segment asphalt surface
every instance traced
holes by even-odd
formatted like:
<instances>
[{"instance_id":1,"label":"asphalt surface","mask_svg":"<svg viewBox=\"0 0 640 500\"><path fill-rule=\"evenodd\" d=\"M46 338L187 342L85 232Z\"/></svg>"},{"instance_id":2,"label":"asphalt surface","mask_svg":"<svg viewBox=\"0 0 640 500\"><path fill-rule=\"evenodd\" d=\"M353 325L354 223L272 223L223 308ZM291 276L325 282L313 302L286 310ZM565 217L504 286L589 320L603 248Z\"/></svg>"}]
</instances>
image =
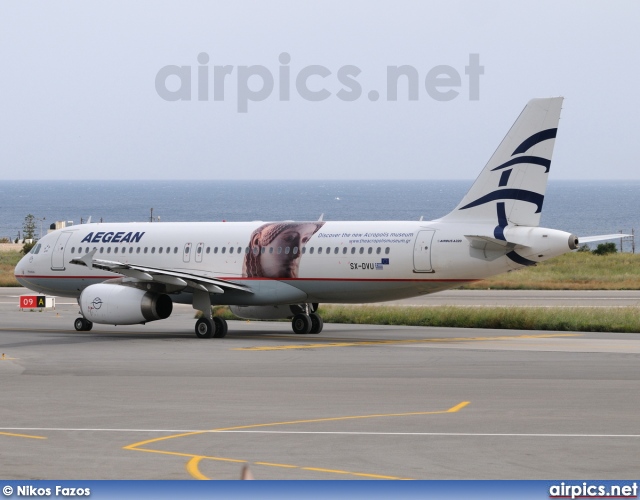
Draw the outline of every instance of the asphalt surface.
<instances>
[{"instance_id":1,"label":"asphalt surface","mask_svg":"<svg viewBox=\"0 0 640 500\"><path fill-rule=\"evenodd\" d=\"M23 289L1 289L0 296L0 379L2 386L0 413L0 477L9 479L236 479L247 463L257 479L359 479L392 478L441 479L626 479L637 476L640 465L640 335L402 327L326 325L321 335L295 336L287 323L234 321L226 339L195 339L193 309L178 305L170 319L138 326L95 326L91 332L77 332L71 327L79 309L68 299L59 299L55 310L18 311L16 297Z\"/></svg>"}]
</instances>

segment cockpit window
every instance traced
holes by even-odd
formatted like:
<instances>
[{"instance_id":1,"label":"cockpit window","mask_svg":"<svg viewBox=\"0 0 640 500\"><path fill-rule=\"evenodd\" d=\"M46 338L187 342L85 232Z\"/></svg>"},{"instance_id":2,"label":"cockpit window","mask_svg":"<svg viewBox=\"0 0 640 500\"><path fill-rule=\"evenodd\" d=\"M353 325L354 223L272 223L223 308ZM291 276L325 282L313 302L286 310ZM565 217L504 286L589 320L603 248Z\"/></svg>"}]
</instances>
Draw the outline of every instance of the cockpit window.
<instances>
[{"instance_id":1,"label":"cockpit window","mask_svg":"<svg viewBox=\"0 0 640 500\"><path fill-rule=\"evenodd\" d=\"M38 243L35 247L33 247L31 251L28 253L37 254L38 254L41 248L41 244Z\"/></svg>"}]
</instances>

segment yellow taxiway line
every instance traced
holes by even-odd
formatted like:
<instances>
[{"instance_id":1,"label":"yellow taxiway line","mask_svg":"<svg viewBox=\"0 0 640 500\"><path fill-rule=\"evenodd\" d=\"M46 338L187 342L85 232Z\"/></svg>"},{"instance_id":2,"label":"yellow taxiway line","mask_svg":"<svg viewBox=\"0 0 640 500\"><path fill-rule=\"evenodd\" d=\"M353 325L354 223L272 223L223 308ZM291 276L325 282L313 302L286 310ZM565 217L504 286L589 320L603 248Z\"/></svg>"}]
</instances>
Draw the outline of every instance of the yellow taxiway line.
<instances>
[{"instance_id":1,"label":"yellow taxiway line","mask_svg":"<svg viewBox=\"0 0 640 500\"><path fill-rule=\"evenodd\" d=\"M47 437L38 436L21 434L12 433L4 432L0 432L0 435L10 436L13 437L17 437L33 439L47 439Z\"/></svg>"},{"instance_id":2,"label":"yellow taxiway line","mask_svg":"<svg viewBox=\"0 0 640 500\"><path fill-rule=\"evenodd\" d=\"M199 471L199 466L202 460L219 461L237 463L250 463L246 460L222 457L207 456L162 450L143 448L142 447L150 444L172 439L209 433L242 430L264 427L300 424L373 418L394 417L455 413L467 406L470 402L464 401L446 410L384 414L378 414L322 418L254 424L182 433L150 439L127 445L122 449L190 458L185 466L188 473L195 479L210 479ZM333 469L318 468L268 462L253 462L254 465L305 470L317 472L381 479L394 479L398 480L406 478L348 471Z\"/></svg>"},{"instance_id":3,"label":"yellow taxiway line","mask_svg":"<svg viewBox=\"0 0 640 500\"><path fill-rule=\"evenodd\" d=\"M578 334L542 334L526 335L508 336L478 337L431 338L423 339L374 340L368 341L334 342L307 344L286 345L233 348L232 350L247 351L263 351L324 348L381 345L413 344L420 343L443 343L466 342L488 341L522 339L534 339L581 336Z\"/></svg>"}]
</instances>

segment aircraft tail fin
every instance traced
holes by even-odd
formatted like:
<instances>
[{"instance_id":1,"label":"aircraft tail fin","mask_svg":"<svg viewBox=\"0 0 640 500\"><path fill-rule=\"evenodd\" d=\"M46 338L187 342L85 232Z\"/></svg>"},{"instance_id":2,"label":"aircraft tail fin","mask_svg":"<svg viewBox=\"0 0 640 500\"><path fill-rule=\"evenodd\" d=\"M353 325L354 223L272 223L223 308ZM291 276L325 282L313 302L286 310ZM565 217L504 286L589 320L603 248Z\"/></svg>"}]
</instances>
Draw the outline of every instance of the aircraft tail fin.
<instances>
[{"instance_id":1,"label":"aircraft tail fin","mask_svg":"<svg viewBox=\"0 0 640 500\"><path fill-rule=\"evenodd\" d=\"M460 222L497 223L494 234L497 239L504 240L503 230L507 225L530 226L538 226L540 219L563 98L552 98L532 99L528 103L470 189L457 207L442 219L448 222Z\"/></svg>"}]
</instances>

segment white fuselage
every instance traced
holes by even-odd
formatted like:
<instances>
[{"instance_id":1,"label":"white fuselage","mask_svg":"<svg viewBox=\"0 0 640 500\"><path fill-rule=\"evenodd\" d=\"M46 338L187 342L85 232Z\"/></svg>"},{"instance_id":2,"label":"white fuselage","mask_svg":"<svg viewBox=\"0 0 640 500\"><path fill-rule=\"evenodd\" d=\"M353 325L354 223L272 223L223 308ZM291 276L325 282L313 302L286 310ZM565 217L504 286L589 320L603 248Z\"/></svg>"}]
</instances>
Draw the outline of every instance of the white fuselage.
<instances>
[{"instance_id":1,"label":"white fuselage","mask_svg":"<svg viewBox=\"0 0 640 500\"><path fill-rule=\"evenodd\" d=\"M37 251L26 255L17 266L15 273L20 283L33 290L59 296L78 297L86 286L121 277L115 273L69 263L96 249L95 259L188 273L245 284L253 290L252 294L230 291L211 297L215 304L255 305L286 304L306 302L357 303L391 300L431 293L523 267L494 246L480 248L468 235L492 235L494 227L483 224L455 223L438 221L359 221L345 222L139 223L101 223L80 225L52 232L38 242ZM568 233L540 228L513 228L515 237L528 248L526 259L531 264L568 251ZM180 291L171 296L175 302L191 302L191 294Z\"/></svg>"}]
</instances>

